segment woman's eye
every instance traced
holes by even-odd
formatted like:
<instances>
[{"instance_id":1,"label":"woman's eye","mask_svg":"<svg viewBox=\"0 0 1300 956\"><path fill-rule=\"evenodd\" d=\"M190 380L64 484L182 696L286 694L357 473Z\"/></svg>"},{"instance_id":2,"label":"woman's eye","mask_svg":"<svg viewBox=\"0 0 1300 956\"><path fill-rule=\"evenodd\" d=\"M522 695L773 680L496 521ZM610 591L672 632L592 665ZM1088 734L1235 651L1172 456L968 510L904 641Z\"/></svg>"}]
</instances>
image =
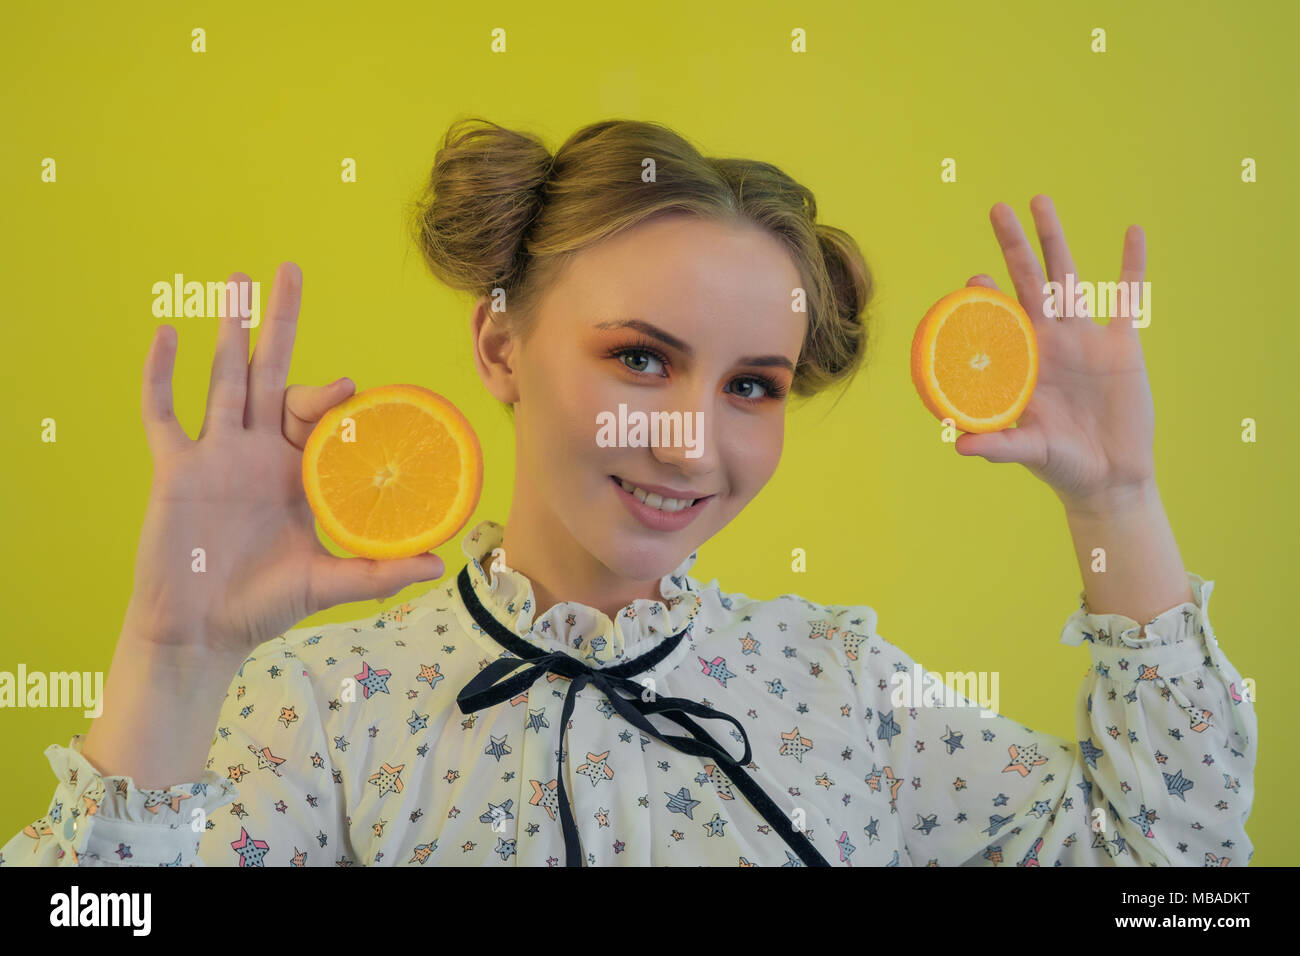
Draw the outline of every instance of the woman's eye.
<instances>
[{"instance_id":1,"label":"woman's eye","mask_svg":"<svg viewBox=\"0 0 1300 956\"><path fill-rule=\"evenodd\" d=\"M611 357L617 357L629 370L641 375L649 374L663 377L663 359L647 348L629 347L611 351ZM780 386L769 384L764 379L751 376L743 376L732 380L733 394L737 394L744 402L756 404L770 398L775 398L784 394ZM749 391L734 391L738 387Z\"/></svg>"},{"instance_id":2,"label":"woman's eye","mask_svg":"<svg viewBox=\"0 0 1300 956\"><path fill-rule=\"evenodd\" d=\"M766 387L759 381L754 379L739 379L738 382L741 387L746 386L756 389L762 389L762 396L752 391L745 394L740 394L741 398L753 400L762 397L766 397L767 391Z\"/></svg>"},{"instance_id":3,"label":"woman's eye","mask_svg":"<svg viewBox=\"0 0 1300 956\"><path fill-rule=\"evenodd\" d=\"M643 365L639 366L629 363L629 358L634 362L638 361L650 363L659 363L658 359L649 353L642 350L631 349L623 351L622 356L625 365L632 370L638 372L645 372L649 370Z\"/></svg>"}]
</instances>

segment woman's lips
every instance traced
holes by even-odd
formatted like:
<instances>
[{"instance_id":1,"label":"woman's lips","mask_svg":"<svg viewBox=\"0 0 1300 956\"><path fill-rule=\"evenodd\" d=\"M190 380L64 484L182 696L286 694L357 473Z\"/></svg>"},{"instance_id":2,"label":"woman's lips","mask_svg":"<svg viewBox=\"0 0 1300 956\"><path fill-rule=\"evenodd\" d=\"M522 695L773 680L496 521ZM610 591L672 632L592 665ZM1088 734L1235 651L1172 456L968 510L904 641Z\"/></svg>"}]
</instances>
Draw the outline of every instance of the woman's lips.
<instances>
[{"instance_id":1,"label":"woman's lips","mask_svg":"<svg viewBox=\"0 0 1300 956\"><path fill-rule=\"evenodd\" d=\"M609 479L628 511L649 529L660 531L676 531L686 527L693 521L714 496L710 495L701 498L691 505L676 512L667 512L647 505L625 490L616 475L610 475Z\"/></svg>"}]
</instances>

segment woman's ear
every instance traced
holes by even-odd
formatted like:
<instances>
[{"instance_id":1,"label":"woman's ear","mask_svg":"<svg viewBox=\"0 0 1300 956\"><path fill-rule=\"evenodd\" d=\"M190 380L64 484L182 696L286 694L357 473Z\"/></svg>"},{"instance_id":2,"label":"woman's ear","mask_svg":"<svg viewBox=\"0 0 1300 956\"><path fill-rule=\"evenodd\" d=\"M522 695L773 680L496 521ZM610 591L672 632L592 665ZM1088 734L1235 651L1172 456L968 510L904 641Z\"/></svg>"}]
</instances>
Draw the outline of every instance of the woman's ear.
<instances>
[{"instance_id":1,"label":"woman's ear","mask_svg":"<svg viewBox=\"0 0 1300 956\"><path fill-rule=\"evenodd\" d=\"M476 302L471 322L474 361L482 382L492 396L500 401L512 405L520 399L514 366L516 341L507 330L505 321L490 310L491 297L483 296Z\"/></svg>"}]
</instances>

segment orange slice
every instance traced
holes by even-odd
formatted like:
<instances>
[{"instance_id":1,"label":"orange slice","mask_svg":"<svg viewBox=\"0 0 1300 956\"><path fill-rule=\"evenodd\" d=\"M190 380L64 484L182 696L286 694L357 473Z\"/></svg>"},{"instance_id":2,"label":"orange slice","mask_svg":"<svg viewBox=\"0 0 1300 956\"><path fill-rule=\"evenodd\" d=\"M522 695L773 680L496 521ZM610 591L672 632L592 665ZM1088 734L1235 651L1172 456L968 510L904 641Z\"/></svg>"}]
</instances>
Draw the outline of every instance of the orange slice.
<instances>
[{"instance_id":1,"label":"orange slice","mask_svg":"<svg viewBox=\"0 0 1300 956\"><path fill-rule=\"evenodd\" d=\"M324 532L342 548L358 556L387 559L407 557L429 551L456 535L472 514L480 497L483 473L481 447L469 422L449 400L420 386L399 384L372 388L356 394L328 411L317 424L304 447L302 470L305 495Z\"/></svg>"},{"instance_id":2,"label":"orange slice","mask_svg":"<svg viewBox=\"0 0 1300 956\"><path fill-rule=\"evenodd\" d=\"M951 419L961 431L977 433L997 431L1015 424L1030 401L1038 375L1038 350L1035 331L1026 312L1015 299L998 290L980 286L967 286L940 299L925 314L914 335L911 351L912 380L923 403L938 419Z\"/></svg>"}]
</instances>

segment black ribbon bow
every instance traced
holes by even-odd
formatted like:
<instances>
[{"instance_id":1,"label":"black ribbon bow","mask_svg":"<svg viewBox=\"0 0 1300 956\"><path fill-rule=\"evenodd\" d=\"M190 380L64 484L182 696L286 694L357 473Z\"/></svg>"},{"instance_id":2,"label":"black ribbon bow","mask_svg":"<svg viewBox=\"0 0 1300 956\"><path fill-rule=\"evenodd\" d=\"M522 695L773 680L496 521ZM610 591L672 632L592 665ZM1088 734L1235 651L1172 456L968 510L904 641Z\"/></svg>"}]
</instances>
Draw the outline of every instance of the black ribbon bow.
<instances>
[{"instance_id":1,"label":"black ribbon bow","mask_svg":"<svg viewBox=\"0 0 1300 956\"><path fill-rule=\"evenodd\" d=\"M690 626L667 638L647 654L604 668L594 668L563 652L546 652L519 637L504 626L482 605L473 589L467 563L457 578L462 601L481 628L516 657L501 657L485 666L458 694L457 705L466 715L516 697L549 671L571 680L561 715L561 742L557 766L558 802L566 850L566 866L582 866L580 839L565 790L563 767L567 729L577 693L590 682L602 691L621 716L638 728L683 753L713 759L807 866L830 865L742 767L751 761L750 741L741 723L732 716L687 699L655 696L647 702L643 697L644 686L631 678L663 661L689 633ZM688 714L703 718L728 720L739 730L744 744L744 756L737 762ZM691 732L692 737L661 734L646 717L658 713ZM527 664L527 669L510 677L505 676ZM618 690L630 691L632 697L623 697Z\"/></svg>"}]
</instances>

